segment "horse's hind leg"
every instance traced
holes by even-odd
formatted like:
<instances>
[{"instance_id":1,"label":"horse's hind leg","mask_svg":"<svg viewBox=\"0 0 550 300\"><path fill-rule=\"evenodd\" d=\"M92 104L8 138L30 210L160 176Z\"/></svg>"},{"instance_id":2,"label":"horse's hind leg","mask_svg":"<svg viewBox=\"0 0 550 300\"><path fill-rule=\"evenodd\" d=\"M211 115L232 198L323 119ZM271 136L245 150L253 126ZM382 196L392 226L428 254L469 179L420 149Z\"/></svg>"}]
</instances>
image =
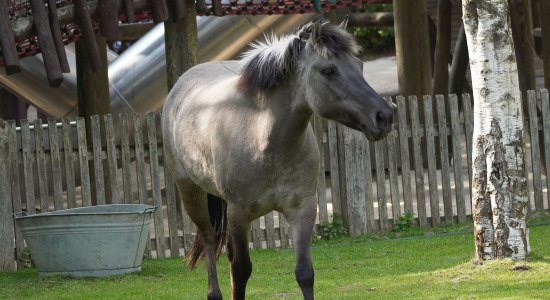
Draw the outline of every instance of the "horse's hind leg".
<instances>
[{"instance_id":1,"label":"horse's hind leg","mask_svg":"<svg viewBox=\"0 0 550 300\"><path fill-rule=\"evenodd\" d=\"M228 205L228 224L231 235L227 245L227 252L231 267L232 299L244 299L245 295L246 285L252 272L252 265L249 254L248 235L250 228L250 223L244 214L242 209L238 209L234 206Z\"/></svg>"},{"instance_id":2,"label":"horse's hind leg","mask_svg":"<svg viewBox=\"0 0 550 300\"><path fill-rule=\"evenodd\" d=\"M216 255L216 233L210 221L208 207L207 194L196 185L189 181L177 181L176 184L186 211L191 219L197 227L198 233L201 237L204 248L208 273L208 299L222 299L222 294L219 287L217 274L216 263L217 256ZM190 266L193 267L196 260L190 262Z\"/></svg>"},{"instance_id":3,"label":"horse's hind leg","mask_svg":"<svg viewBox=\"0 0 550 300\"><path fill-rule=\"evenodd\" d=\"M304 299L308 300L314 298L313 288L314 284L314 272L312 264L311 249L311 241L316 215L316 197L305 199L301 206L293 208L285 209L284 213L288 220L290 227L293 246L296 258L296 263L295 274L297 282L301 289Z\"/></svg>"}]
</instances>

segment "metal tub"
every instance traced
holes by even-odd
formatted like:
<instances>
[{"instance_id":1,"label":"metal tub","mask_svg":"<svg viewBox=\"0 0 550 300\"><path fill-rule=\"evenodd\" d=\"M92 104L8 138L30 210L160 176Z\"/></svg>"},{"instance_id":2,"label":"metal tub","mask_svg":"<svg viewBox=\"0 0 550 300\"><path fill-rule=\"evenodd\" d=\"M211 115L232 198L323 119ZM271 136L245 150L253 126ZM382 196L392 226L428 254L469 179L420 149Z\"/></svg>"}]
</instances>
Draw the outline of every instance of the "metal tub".
<instances>
[{"instance_id":1,"label":"metal tub","mask_svg":"<svg viewBox=\"0 0 550 300\"><path fill-rule=\"evenodd\" d=\"M116 204L84 207L30 215L23 213L15 213L15 219L30 251L32 258L38 269L40 275L51 275L56 274L68 276L104 276L141 271L141 264L147 239L148 239L152 213L157 209L153 206L137 204Z\"/></svg>"}]
</instances>

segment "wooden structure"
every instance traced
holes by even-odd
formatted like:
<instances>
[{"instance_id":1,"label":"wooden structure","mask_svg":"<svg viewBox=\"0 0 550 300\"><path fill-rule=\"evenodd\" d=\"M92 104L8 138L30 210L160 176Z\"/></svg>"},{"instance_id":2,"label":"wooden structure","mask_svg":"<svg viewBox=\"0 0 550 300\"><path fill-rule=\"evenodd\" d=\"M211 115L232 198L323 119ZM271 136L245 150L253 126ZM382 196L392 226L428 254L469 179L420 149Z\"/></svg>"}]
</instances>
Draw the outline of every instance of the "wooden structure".
<instances>
[{"instance_id":1,"label":"wooden structure","mask_svg":"<svg viewBox=\"0 0 550 300\"><path fill-rule=\"evenodd\" d=\"M193 237L193 227L176 196L175 188L169 174L163 168L163 146L158 126L158 115L151 113L144 116L123 114L118 117L121 125L120 137L115 138L112 115L95 116L90 119L91 142L85 139L86 124L84 118L57 120L49 120L47 126L39 120L31 124L25 120L18 129L14 122L0 123L0 169L4 175L0 184L0 253L15 254L3 256L0 265L5 269L15 269L15 258L20 257L24 242L14 226L11 214L23 210L33 213L91 205L94 199L98 204L111 203L144 203L162 206L156 214L151 236L151 248L155 257L183 255ZM319 175L318 200L318 224L328 222L336 212L343 216L351 234L391 230L396 219L406 212L413 212L418 226L434 226L467 221L471 212L469 196L470 190L471 151L472 117L470 101L463 101L464 119L458 118L458 97L450 95L451 115L446 114L446 101L440 96L434 99L427 95L419 107L417 97L410 97L408 108L403 97L397 97L398 123L387 139L375 143L367 141L360 133L335 123L314 119L314 126L326 164ZM273 212L253 222L251 247L258 248L288 247L288 228L282 215ZM550 104L547 91L543 91L541 99L543 118L525 120L532 138L525 148L531 162L541 161L538 149L540 143L550 152ZM539 164L533 163L529 169L531 204L532 211L541 212L549 209L548 194L542 191L550 186L550 178L541 175ZM429 157L441 156L441 169L436 169L435 160L430 160L426 169L421 167L420 138L425 138ZM537 99L534 93L530 93L528 110L534 111ZM427 117L425 127L419 124L418 113L423 109ZM430 118L432 102L435 102L437 122ZM412 139L412 166L409 162L409 138ZM107 182L103 181L103 173L116 174ZM93 188L90 184L92 168L96 183ZM412 123L405 120L406 109L410 112ZM433 142L439 135L451 138L440 138L440 146ZM110 199L106 195L105 190L112 190ZM545 138L539 141L537 131Z\"/></svg>"}]
</instances>

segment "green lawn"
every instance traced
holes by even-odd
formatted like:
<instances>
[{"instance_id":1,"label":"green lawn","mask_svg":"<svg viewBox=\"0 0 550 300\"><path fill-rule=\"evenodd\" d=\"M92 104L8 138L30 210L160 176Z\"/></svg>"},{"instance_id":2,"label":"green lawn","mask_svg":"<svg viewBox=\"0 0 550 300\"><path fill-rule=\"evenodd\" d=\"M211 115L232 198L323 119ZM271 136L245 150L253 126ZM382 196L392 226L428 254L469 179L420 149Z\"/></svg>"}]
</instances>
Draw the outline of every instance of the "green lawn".
<instances>
[{"instance_id":1,"label":"green lawn","mask_svg":"<svg viewBox=\"0 0 550 300\"><path fill-rule=\"evenodd\" d=\"M530 227L532 254L528 262L520 263L506 260L478 265L473 263L473 238L471 233L458 233L441 236L426 233L422 236L397 239L371 236L341 239L316 245L313 250L315 274L315 292L318 299L550 299L550 225ZM0 273L0 299L204 299L206 294L206 271L203 263L194 271L187 270L180 259L148 260L143 261L142 273L102 278L77 279L58 277L39 277L34 269ZM301 295L294 280L293 269L294 259L291 250L255 250L251 252L254 270L248 285L248 299L300 299ZM218 264L221 288L226 298L230 299L230 289L227 259L221 258Z\"/></svg>"}]
</instances>

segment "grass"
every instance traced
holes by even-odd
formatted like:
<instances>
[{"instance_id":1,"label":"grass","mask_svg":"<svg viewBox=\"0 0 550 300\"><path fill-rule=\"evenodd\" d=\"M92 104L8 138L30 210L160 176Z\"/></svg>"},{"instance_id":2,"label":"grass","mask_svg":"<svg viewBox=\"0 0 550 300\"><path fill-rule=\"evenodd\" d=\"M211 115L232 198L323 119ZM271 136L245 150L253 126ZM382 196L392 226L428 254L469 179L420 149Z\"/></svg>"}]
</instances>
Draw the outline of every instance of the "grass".
<instances>
[{"instance_id":1,"label":"grass","mask_svg":"<svg viewBox=\"0 0 550 300\"><path fill-rule=\"evenodd\" d=\"M315 291L317 299L538 299L549 298L550 293L550 226L533 226L530 230L532 253L527 263L508 260L490 262L479 265L473 262L473 238L470 225L455 226L433 230L385 235L372 235L355 238L344 238L316 244L313 250L315 274ZM187 270L180 259L170 259L156 260L148 259L143 261L141 273L101 278L89 278L39 277L35 269L0 273L0 299L204 299L206 294L206 271L203 263L194 271ZM251 252L254 270L248 285L248 299L301 299L301 295L293 277L294 259L291 250L255 250ZM220 284L225 297L230 298L229 270L227 260L223 258L218 263Z\"/></svg>"}]
</instances>

